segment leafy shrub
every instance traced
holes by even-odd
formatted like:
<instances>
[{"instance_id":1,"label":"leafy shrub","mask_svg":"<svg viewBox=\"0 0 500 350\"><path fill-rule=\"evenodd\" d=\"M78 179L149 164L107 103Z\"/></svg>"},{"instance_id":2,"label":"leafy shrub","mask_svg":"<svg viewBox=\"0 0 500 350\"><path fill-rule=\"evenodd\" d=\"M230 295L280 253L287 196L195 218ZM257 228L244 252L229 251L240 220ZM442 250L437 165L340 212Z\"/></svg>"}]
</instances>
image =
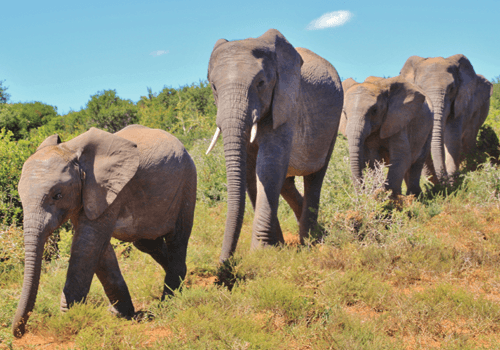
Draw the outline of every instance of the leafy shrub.
<instances>
[{"instance_id":1,"label":"leafy shrub","mask_svg":"<svg viewBox=\"0 0 500 350\"><path fill-rule=\"evenodd\" d=\"M14 136L12 132L2 129L0 132L0 224L7 225L22 223L22 207L17 189L23 165L27 158L35 151L39 144L38 142L23 140L17 141L13 140Z\"/></svg>"},{"instance_id":2,"label":"leafy shrub","mask_svg":"<svg viewBox=\"0 0 500 350\"><path fill-rule=\"evenodd\" d=\"M18 267L24 264L24 243L22 230L13 226L9 227L4 230L0 230L0 275Z\"/></svg>"},{"instance_id":3,"label":"leafy shrub","mask_svg":"<svg viewBox=\"0 0 500 350\"><path fill-rule=\"evenodd\" d=\"M209 155L204 155L209 144L209 140L206 139L197 141L190 153L196 165L198 175L197 196L198 200L199 200L213 206L222 201L225 201L227 197L227 184L225 162L223 148L219 146L214 148Z\"/></svg>"},{"instance_id":4,"label":"leafy shrub","mask_svg":"<svg viewBox=\"0 0 500 350\"><path fill-rule=\"evenodd\" d=\"M57 117L57 111L55 107L39 102L30 102L26 103L20 103L0 105L0 129L5 128L13 133L13 138L17 140L28 137L30 130L35 129L50 122Z\"/></svg>"},{"instance_id":5,"label":"leafy shrub","mask_svg":"<svg viewBox=\"0 0 500 350\"><path fill-rule=\"evenodd\" d=\"M88 102L86 108L88 119L92 125L113 133L118 131L130 124L134 124L138 122L137 107L131 100L124 100L118 97L115 90L103 90L92 96Z\"/></svg>"}]
</instances>

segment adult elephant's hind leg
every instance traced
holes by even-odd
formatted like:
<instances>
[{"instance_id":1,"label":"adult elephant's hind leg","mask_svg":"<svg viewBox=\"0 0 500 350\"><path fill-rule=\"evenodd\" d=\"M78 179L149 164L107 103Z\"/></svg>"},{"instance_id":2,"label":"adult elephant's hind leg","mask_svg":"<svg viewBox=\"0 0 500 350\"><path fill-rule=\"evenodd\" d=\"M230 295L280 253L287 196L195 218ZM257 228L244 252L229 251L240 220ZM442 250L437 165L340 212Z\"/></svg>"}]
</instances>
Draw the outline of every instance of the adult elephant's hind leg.
<instances>
[{"instance_id":1,"label":"adult elephant's hind leg","mask_svg":"<svg viewBox=\"0 0 500 350\"><path fill-rule=\"evenodd\" d=\"M300 218L302 213L303 197L297 189L295 185L295 177L289 177L285 179L281 192L281 194L290 206L294 213L298 222L300 222Z\"/></svg>"},{"instance_id":2,"label":"adult elephant's hind leg","mask_svg":"<svg viewBox=\"0 0 500 350\"><path fill-rule=\"evenodd\" d=\"M111 244L108 244L99 262L96 270L96 274L99 279L110 302L113 313L117 314L123 317L129 318L134 315L134 307L132 303L130 294L127 286L119 268L116 256Z\"/></svg>"},{"instance_id":3,"label":"adult elephant's hind leg","mask_svg":"<svg viewBox=\"0 0 500 350\"><path fill-rule=\"evenodd\" d=\"M319 171L304 177L304 197L301 215L299 225L299 235L301 244L304 244L306 238L308 238L313 231L319 229L317 222L321 189L328 163Z\"/></svg>"},{"instance_id":4,"label":"adult elephant's hind leg","mask_svg":"<svg viewBox=\"0 0 500 350\"><path fill-rule=\"evenodd\" d=\"M302 209L299 225L299 235L301 244L304 244L306 237L307 239L314 230L319 230L320 228L317 222L320 198L322 185L334 147L336 139L336 134L335 134L329 149L324 166L318 171L309 175L304 176L304 193Z\"/></svg>"}]
</instances>

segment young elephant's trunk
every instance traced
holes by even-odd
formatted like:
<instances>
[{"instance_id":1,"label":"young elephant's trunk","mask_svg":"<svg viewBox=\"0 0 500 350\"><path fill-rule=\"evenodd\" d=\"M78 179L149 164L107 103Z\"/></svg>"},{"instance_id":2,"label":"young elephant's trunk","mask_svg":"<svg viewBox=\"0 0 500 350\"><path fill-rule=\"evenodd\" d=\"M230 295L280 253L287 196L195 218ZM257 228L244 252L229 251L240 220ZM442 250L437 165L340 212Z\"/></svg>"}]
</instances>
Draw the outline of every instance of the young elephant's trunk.
<instances>
[{"instance_id":1,"label":"young elephant's trunk","mask_svg":"<svg viewBox=\"0 0 500 350\"><path fill-rule=\"evenodd\" d=\"M348 135L349 151L351 170L352 175L356 182L360 181L362 177L362 172L364 168L365 164L364 143L366 139L370 133L370 127L369 123L357 123L353 122L348 124L347 133Z\"/></svg>"},{"instance_id":2,"label":"young elephant's trunk","mask_svg":"<svg viewBox=\"0 0 500 350\"><path fill-rule=\"evenodd\" d=\"M39 284L44 246L45 241L48 235L43 228L42 221L35 218L25 218L24 229L25 253L25 264L23 286L21 297L18 306L13 322L13 333L15 337L22 337L25 332L25 327L29 317L34 307L36 299Z\"/></svg>"}]
</instances>

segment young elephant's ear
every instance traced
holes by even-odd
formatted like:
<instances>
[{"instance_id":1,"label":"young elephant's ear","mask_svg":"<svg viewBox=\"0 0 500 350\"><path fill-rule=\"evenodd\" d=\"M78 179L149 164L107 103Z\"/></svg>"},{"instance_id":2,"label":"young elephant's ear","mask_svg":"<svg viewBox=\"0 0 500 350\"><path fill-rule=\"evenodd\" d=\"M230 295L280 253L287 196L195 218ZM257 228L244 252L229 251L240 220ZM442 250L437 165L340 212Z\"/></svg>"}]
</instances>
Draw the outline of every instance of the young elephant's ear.
<instances>
[{"instance_id":1,"label":"young elephant's ear","mask_svg":"<svg viewBox=\"0 0 500 350\"><path fill-rule=\"evenodd\" d=\"M39 146L36 151L38 151L48 146L56 146L62 142L58 134L54 134L46 138Z\"/></svg>"},{"instance_id":2,"label":"young elephant's ear","mask_svg":"<svg viewBox=\"0 0 500 350\"><path fill-rule=\"evenodd\" d=\"M77 154L78 162L81 169L84 173L82 195L83 206L87 217L91 220L98 218L116 198L119 193L132 178L135 174L139 165L139 152L135 143L118 136L92 127L90 130L66 143L67 147Z\"/></svg>"},{"instance_id":3,"label":"young elephant's ear","mask_svg":"<svg viewBox=\"0 0 500 350\"><path fill-rule=\"evenodd\" d=\"M342 81L342 86L344 94L345 96L346 91L352 87L353 86L358 84L353 78L349 78Z\"/></svg>"},{"instance_id":4,"label":"young elephant's ear","mask_svg":"<svg viewBox=\"0 0 500 350\"><path fill-rule=\"evenodd\" d=\"M392 136L399 132L408 125L413 118L419 117L422 112L422 108L426 98L423 92L413 84L406 82L396 82L391 84L389 92L388 107L386 117L382 124L380 131L380 138L384 139Z\"/></svg>"},{"instance_id":5,"label":"young elephant's ear","mask_svg":"<svg viewBox=\"0 0 500 350\"><path fill-rule=\"evenodd\" d=\"M303 59L297 51L280 32L274 29L270 29L261 36L262 39L272 43L275 48L277 80L274 90L274 94L272 108L273 128L275 129L287 121L294 121L297 112L296 103L299 93L301 78L301 68L303 63Z\"/></svg>"}]
</instances>

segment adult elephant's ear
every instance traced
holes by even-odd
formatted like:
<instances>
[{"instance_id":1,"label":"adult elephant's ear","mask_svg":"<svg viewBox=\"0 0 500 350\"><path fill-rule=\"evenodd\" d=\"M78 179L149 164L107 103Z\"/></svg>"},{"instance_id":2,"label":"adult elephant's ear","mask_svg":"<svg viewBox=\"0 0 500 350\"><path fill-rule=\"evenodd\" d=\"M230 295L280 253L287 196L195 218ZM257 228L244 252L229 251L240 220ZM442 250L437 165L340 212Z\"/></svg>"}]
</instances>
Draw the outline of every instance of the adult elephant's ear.
<instances>
[{"instance_id":1,"label":"adult elephant's ear","mask_svg":"<svg viewBox=\"0 0 500 350\"><path fill-rule=\"evenodd\" d=\"M84 173L82 180L83 185L82 194L83 206L87 217L91 220L98 218L115 199L119 193L135 174L139 165L139 152L135 143L118 136L92 127L90 130L66 143L65 145L76 154L78 163L81 169Z\"/></svg>"},{"instance_id":2,"label":"adult elephant's ear","mask_svg":"<svg viewBox=\"0 0 500 350\"><path fill-rule=\"evenodd\" d=\"M457 66L458 78L458 92L454 104L455 117L463 118L464 121L471 117L484 103L490 97L488 84L485 84L483 80L479 78L467 57L461 54L457 54L448 58L452 65Z\"/></svg>"},{"instance_id":3,"label":"adult elephant's ear","mask_svg":"<svg viewBox=\"0 0 500 350\"><path fill-rule=\"evenodd\" d=\"M223 44L228 42L228 40L222 38L218 40L217 41L214 46L212 52L209 62L208 70L207 74L207 78L210 82L210 73L213 68L213 59L215 51Z\"/></svg>"},{"instance_id":4,"label":"adult elephant's ear","mask_svg":"<svg viewBox=\"0 0 500 350\"><path fill-rule=\"evenodd\" d=\"M54 134L46 138L39 146L36 151L38 151L48 146L56 146L61 143L61 140L58 134Z\"/></svg>"},{"instance_id":5,"label":"adult elephant's ear","mask_svg":"<svg viewBox=\"0 0 500 350\"><path fill-rule=\"evenodd\" d=\"M392 136L399 132L408 125L413 118L420 117L423 110L424 110L423 105L426 98L425 94L416 85L406 82L399 81L391 84L389 92L388 104L386 117L382 124L380 131L380 138L384 139Z\"/></svg>"},{"instance_id":6,"label":"adult elephant's ear","mask_svg":"<svg viewBox=\"0 0 500 350\"><path fill-rule=\"evenodd\" d=\"M404 77L408 82L414 83L415 81L415 72L419 63L426 59L423 58L418 56L412 56L408 58L400 72L400 75Z\"/></svg>"},{"instance_id":7,"label":"adult elephant's ear","mask_svg":"<svg viewBox=\"0 0 500 350\"><path fill-rule=\"evenodd\" d=\"M274 29L269 29L261 38L274 42L276 61L277 81L274 90L274 94L272 108L273 126L274 130L284 123L290 120L295 121L297 113L296 104L300 88L301 72L301 67L303 63L302 57L280 32Z\"/></svg>"}]
</instances>

